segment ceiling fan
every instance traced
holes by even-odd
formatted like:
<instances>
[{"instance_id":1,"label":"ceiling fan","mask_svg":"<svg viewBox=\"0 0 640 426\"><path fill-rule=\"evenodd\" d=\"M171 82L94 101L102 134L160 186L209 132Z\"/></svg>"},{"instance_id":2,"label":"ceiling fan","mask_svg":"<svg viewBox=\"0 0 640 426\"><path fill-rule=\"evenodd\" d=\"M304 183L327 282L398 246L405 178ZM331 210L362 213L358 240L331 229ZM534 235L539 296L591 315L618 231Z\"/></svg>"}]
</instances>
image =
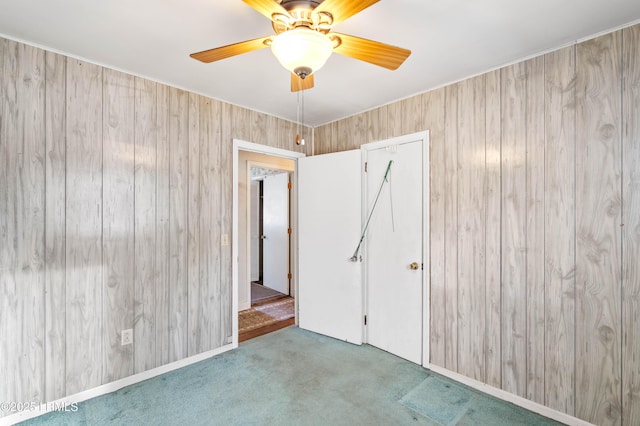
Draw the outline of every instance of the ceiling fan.
<instances>
[{"instance_id":1,"label":"ceiling fan","mask_svg":"<svg viewBox=\"0 0 640 426\"><path fill-rule=\"evenodd\" d=\"M208 63L271 46L272 51L281 64L291 72L291 92L312 88L314 84L313 73L323 66L333 51L334 52L392 70L397 69L411 53L409 50L370 40L331 31L333 27L380 0L242 0L247 4L271 20L275 34L191 54L192 58Z\"/></svg>"}]
</instances>

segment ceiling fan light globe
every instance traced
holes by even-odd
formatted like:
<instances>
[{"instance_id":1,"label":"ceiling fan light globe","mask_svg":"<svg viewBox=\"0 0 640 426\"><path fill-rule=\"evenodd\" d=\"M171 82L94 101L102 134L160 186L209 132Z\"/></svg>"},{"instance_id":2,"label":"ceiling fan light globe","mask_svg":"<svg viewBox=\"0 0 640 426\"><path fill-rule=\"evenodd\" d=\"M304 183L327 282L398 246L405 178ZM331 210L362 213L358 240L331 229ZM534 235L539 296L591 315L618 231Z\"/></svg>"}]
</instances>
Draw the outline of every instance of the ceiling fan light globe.
<instances>
[{"instance_id":1,"label":"ceiling fan light globe","mask_svg":"<svg viewBox=\"0 0 640 426\"><path fill-rule=\"evenodd\" d=\"M271 47L273 53L284 68L302 77L300 73L304 73L305 77L315 72L323 66L331 54L333 49L333 44L329 38L324 34L305 27L300 27L279 34L272 42Z\"/></svg>"}]
</instances>

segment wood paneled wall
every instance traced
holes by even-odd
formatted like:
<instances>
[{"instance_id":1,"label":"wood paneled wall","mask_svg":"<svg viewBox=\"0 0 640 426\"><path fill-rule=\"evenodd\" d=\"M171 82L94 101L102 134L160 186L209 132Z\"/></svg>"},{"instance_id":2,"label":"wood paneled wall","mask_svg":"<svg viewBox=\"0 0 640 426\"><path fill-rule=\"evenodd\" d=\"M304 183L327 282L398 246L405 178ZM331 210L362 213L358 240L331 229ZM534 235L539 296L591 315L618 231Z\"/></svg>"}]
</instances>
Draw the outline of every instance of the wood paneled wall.
<instances>
[{"instance_id":1,"label":"wood paneled wall","mask_svg":"<svg viewBox=\"0 0 640 426\"><path fill-rule=\"evenodd\" d=\"M0 39L0 376L0 401L39 402L50 401L221 346L231 337L231 246L221 246L221 234L232 234L232 140L237 138L296 151L295 126L290 122L8 40ZM120 346L121 330L134 329L134 345Z\"/></svg>"},{"instance_id":2,"label":"wood paneled wall","mask_svg":"<svg viewBox=\"0 0 640 426\"><path fill-rule=\"evenodd\" d=\"M616 424L633 425L640 424L640 178L640 24L314 129L317 154L356 148L361 144L422 130L431 130L430 210L431 359L432 363L599 425Z\"/></svg>"}]
</instances>

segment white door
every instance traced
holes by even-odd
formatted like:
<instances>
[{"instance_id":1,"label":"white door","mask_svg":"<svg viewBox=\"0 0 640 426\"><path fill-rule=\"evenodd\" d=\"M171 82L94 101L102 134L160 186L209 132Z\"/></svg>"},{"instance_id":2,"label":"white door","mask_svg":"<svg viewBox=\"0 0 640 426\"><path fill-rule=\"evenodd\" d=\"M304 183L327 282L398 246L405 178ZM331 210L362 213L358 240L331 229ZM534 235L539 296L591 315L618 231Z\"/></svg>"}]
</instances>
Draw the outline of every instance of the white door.
<instances>
[{"instance_id":1,"label":"white door","mask_svg":"<svg viewBox=\"0 0 640 426\"><path fill-rule=\"evenodd\" d=\"M366 197L367 213L371 209L390 161L392 162L387 181L384 185L371 219L366 237L367 314L367 342L372 345L418 364L422 364L423 320L423 269L428 270L427 265L423 265L423 244L426 240L423 228L423 199L425 195L423 185L423 142L414 138L409 141L384 147L384 142L364 146L367 164L366 183Z\"/></svg>"},{"instance_id":2,"label":"white door","mask_svg":"<svg viewBox=\"0 0 640 426\"><path fill-rule=\"evenodd\" d=\"M250 281L258 281L260 276L260 225L260 182L256 180L257 181L251 181L250 188L250 223L249 227L250 241Z\"/></svg>"},{"instance_id":3,"label":"white door","mask_svg":"<svg viewBox=\"0 0 640 426\"><path fill-rule=\"evenodd\" d=\"M362 344L363 311L362 294L361 263L350 260L360 238L361 224L361 151L350 151L302 158L298 160L298 231L299 268L298 291L299 327L356 344Z\"/></svg>"},{"instance_id":4,"label":"white door","mask_svg":"<svg viewBox=\"0 0 640 426\"><path fill-rule=\"evenodd\" d=\"M263 285L287 295L289 294L289 235L288 231L289 225L289 174L286 172L268 176L264 179L263 188Z\"/></svg>"}]
</instances>

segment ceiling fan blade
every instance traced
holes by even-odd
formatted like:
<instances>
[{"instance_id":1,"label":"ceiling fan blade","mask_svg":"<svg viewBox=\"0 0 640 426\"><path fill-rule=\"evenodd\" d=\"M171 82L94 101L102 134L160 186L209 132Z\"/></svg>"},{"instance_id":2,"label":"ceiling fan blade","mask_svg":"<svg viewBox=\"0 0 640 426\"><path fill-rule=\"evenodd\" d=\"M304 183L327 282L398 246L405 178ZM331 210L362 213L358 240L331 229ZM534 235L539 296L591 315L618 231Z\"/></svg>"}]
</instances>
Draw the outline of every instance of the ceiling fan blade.
<instances>
[{"instance_id":1,"label":"ceiling fan blade","mask_svg":"<svg viewBox=\"0 0 640 426\"><path fill-rule=\"evenodd\" d=\"M329 37L338 37L340 44L333 49L337 53L360 60L392 70L397 69L412 52L409 50L405 49L366 39L348 35L336 33L329 33Z\"/></svg>"},{"instance_id":2,"label":"ceiling fan blade","mask_svg":"<svg viewBox=\"0 0 640 426\"><path fill-rule=\"evenodd\" d=\"M295 74L291 72L291 92L297 92L297 91L310 89L314 87L314 75L312 74L308 76L304 79L302 79Z\"/></svg>"},{"instance_id":3,"label":"ceiling fan blade","mask_svg":"<svg viewBox=\"0 0 640 426\"><path fill-rule=\"evenodd\" d=\"M273 0L242 0L247 4L254 9L268 18L268 19L273 20L273 16L278 14L287 16L287 17L291 18L291 16L287 10L278 3Z\"/></svg>"},{"instance_id":4,"label":"ceiling fan blade","mask_svg":"<svg viewBox=\"0 0 640 426\"><path fill-rule=\"evenodd\" d=\"M265 43L273 38L273 35L255 39L224 46L195 53L190 54L191 57L202 62L208 63L260 49L268 47L269 43Z\"/></svg>"},{"instance_id":5,"label":"ceiling fan blade","mask_svg":"<svg viewBox=\"0 0 640 426\"><path fill-rule=\"evenodd\" d=\"M322 12L331 14L333 18L332 26L336 25L379 1L380 0L359 0L355 1L349 0L324 0L321 4L314 9L313 13L318 13Z\"/></svg>"}]
</instances>

